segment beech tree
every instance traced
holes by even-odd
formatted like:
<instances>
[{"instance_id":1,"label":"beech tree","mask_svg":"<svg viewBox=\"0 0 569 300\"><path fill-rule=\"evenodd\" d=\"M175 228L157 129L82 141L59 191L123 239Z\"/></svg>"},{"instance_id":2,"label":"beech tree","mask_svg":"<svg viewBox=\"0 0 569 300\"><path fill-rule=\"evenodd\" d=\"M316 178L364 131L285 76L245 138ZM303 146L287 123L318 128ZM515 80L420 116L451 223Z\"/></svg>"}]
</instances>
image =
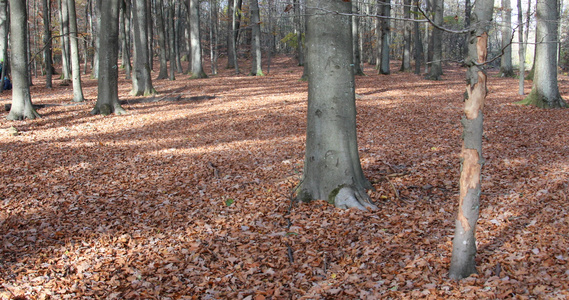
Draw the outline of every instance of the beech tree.
<instances>
[{"instance_id":1,"label":"beech tree","mask_svg":"<svg viewBox=\"0 0 569 300\"><path fill-rule=\"evenodd\" d=\"M81 79L80 66L79 50L78 45L77 22L75 0L61 0L64 1L68 1L69 25L69 31L70 51L72 70L73 97L73 102L81 102L85 100L83 95Z\"/></svg>"},{"instance_id":2,"label":"beech tree","mask_svg":"<svg viewBox=\"0 0 569 300\"><path fill-rule=\"evenodd\" d=\"M58 0L59 2L60 9L59 13L60 17L60 29L61 35L60 39L61 43L61 49L62 69L61 78L68 83L71 78L70 58L69 39L69 21L68 0Z\"/></svg>"},{"instance_id":3,"label":"beech tree","mask_svg":"<svg viewBox=\"0 0 569 300\"><path fill-rule=\"evenodd\" d=\"M350 14L352 10L351 3L340 0L307 0L306 65L309 80L308 91L308 106L305 161L304 166L304 177L296 198L302 201L310 201L314 199L324 199L338 207L344 208L355 207L363 209L376 207L370 202L366 190L372 187L368 180L364 176L359 159L356 130L355 82L352 64L352 34ZM335 12L347 15L323 14L322 11Z\"/></svg>"},{"instance_id":4,"label":"beech tree","mask_svg":"<svg viewBox=\"0 0 569 300\"><path fill-rule=\"evenodd\" d=\"M494 0L479 0L475 2L471 17L472 23L476 25L476 30L471 30L468 46L468 54L465 61L467 67L466 78L467 83L465 96L464 115L462 119L463 131L462 137L463 141L461 155L461 173L459 185L459 206L455 226L452 255L449 276L454 279L460 279L465 278L477 272L475 263L476 249L475 229L479 214L479 206L481 189L480 182L481 171L484 160L482 154L483 112L484 103L487 93L487 76L483 68L487 58L488 33L491 23Z\"/></svg>"},{"instance_id":5,"label":"beech tree","mask_svg":"<svg viewBox=\"0 0 569 300\"><path fill-rule=\"evenodd\" d=\"M119 0L109 0L101 8L101 24L105 24L105 30L100 30L99 43L100 47L99 52L99 69L98 92L97 100L94 108L90 114L98 114L107 115L114 113L118 115L127 113L121 106L118 97L118 46L119 16Z\"/></svg>"},{"instance_id":6,"label":"beech tree","mask_svg":"<svg viewBox=\"0 0 569 300\"><path fill-rule=\"evenodd\" d=\"M200 19L199 0L188 0L189 4L190 30L190 45L191 55L190 53L191 61L190 72L191 78L207 78L207 76L203 69L202 58L200 26Z\"/></svg>"},{"instance_id":7,"label":"beech tree","mask_svg":"<svg viewBox=\"0 0 569 300\"><path fill-rule=\"evenodd\" d=\"M262 68L261 37L261 25L259 10L258 0L252 0L250 6L251 19L252 33L252 67L250 75L257 76L263 76Z\"/></svg>"},{"instance_id":8,"label":"beech tree","mask_svg":"<svg viewBox=\"0 0 569 300\"><path fill-rule=\"evenodd\" d=\"M390 26L391 8L391 0L387 0L382 2L378 3L381 16L385 17L379 21L380 26L379 31L381 33L378 39L378 50L380 51L379 58L379 74L390 74L390 40L391 30Z\"/></svg>"},{"instance_id":9,"label":"beech tree","mask_svg":"<svg viewBox=\"0 0 569 300\"><path fill-rule=\"evenodd\" d=\"M501 36L501 41L503 52L501 59L500 76L505 77L513 77L514 73L512 63L512 50L511 46L512 36L511 26L512 28L511 15L511 4L510 0L502 0L502 4L501 13L502 17Z\"/></svg>"},{"instance_id":10,"label":"beech tree","mask_svg":"<svg viewBox=\"0 0 569 300\"><path fill-rule=\"evenodd\" d=\"M132 3L133 7L134 49L134 56L132 80L133 85L132 94L136 96L143 95L149 95L155 93L151 80L149 59L150 55L148 49L148 37L147 24L148 10L144 0L134 0Z\"/></svg>"},{"instance_id":11,"label":"beech tree","mask_svg":"<svg viewBox=\"0 0 569 300\"><path fill-rule=\"evenodd\" d=\"M567 107L567 104L560 95L558 87L557 68L557 55L558 27L557 23L558 17L558 1L542 0L537 0L536 5L536 17L537 21L536 32L536 44L534 66L534 72L532 89L530 93L525 99L520 102L521 104L532 105L543 108L562 108Z\"/></svg>"},{"instance_id":12,"label":"beech tree","mask_svg":"<svg viewBox=\"0 0 569 300\"><path fill-rule=\"evenodd\" d=\"M46 79L45 83L46 88L52 88L52 77L53 73L52 64L52 55L51 20L51 0L42 0L43 10L43 14L44 28L43 33L44 53L43 51ZM0 33L0 37L4 37L4 34Z\"/></svg>"},{"instance_id":13,"label":"beech tree","mask_svg":"<svg viewBox=\"0 0 569 300\"><path fill-rule=\"evenodd\" d=\"M168 54L166 46L166 38L165 34L166 34L164 23L163 10L163 0L156 0L155 14L156 18L156 31L158 36L159 56L159 67L160 65L159 73L156 79L163 79L168 78L168 65L167 67Z\"/></svg>"},{"instance_id":14,"label":"beech tree","mask_svg":"<svg viewBox=\"0 0 569 300\"><path fill-rule=\"evenodd\" d=\"M434 28L431 36L431 40L430 45L432 45L432 59L428 62L429 66L429 72L426 78L432 80L440 80L442 73L443 75L442 64L442 29ZM434 22L436 25L441 26L443 25L444 7L444 0L433 0Z\"/></svg>"},{"instance_id":15,"label":"beech tree","mask_svg":"<svg viewBox=\"0 0 569 300\"><path fill-rule=\"evenodd\" d=\"M26 0L10 0L10 35L12 74L13 83L12 94L12 103L10 111L6 118L10 120L34 119L41 116L35 110L32 104L29 83L27 38L28 38Z\"/></svg>"}]
</instances>

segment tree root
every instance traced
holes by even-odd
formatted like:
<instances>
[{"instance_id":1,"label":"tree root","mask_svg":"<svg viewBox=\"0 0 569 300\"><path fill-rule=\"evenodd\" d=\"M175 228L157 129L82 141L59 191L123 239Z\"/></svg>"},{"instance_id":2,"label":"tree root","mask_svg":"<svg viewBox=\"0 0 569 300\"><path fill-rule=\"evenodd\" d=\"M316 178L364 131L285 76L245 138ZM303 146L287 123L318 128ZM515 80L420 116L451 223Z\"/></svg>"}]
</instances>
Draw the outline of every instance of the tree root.
<instances>
[{"instance_id":1,"label":"tree root","mask_svg":"<svg viewBox=\"0 0 569 300\"><path fill-rule=\"evenodd\" d=\"M373 211L378 209L377 206L370 202L369 196L366 194L362 195L351 187L344 187L340 189L335 198L334 203L336 207L344 209L355 208L366 211L368 209Z\"/></svg>"}]
</instances>

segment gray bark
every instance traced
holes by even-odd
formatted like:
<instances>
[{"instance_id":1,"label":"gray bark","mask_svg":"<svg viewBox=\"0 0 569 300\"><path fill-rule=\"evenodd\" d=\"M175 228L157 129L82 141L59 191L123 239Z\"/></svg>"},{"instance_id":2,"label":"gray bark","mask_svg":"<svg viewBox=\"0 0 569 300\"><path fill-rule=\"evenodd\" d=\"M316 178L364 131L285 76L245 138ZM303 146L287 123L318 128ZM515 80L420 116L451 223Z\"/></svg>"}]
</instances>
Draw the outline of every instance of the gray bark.
<instances>
[{"instance_id":1,"label":"gray bark","mask_svg":"<svg viewBox=\"0 0 569 300\"><path fill-rule=\"evenodd\" d=\"M502 19L503 23L501 29L501 41L503 52L501 59L500 76L505 77L513 77L514 73L512 63L512 49L511 45L512 35L511 9L511 5L510 0L502 0Z\"/></svg>"},{"instance_id":2,"label":"gray bark","mask_svg":"<svg viewBox=\"0 0 569 300\"><path fill-rule=\"evenodd\" d=\"M557 54L558 32L557 20L558 16L557 10L558 8L557 1L542 0L538 0L536 4L536 17L537 21L536 34L536 54L532 90L528 96L522 101L523 104L532 105L543 108L562 108L567 107L567 104L560 95L558 87L557 68Z\"/></svg>"},{"instance_id":3,"label":"gray bark","mask_svg":"<svg viewBox=\"0 0 569 300\"><path fill-rule=\"evenodd\" d=\"M99 61L100 39L100 35L101 13L101 0L92 0L92 16L91 27L92 45L91 45L94 49L91 74L91 78L95 79L99 78Z\"/></svg>"},{"instance_id":4,"label":"gray bark","mask_svg":"<svg viewBox=\"0 0 569 300\"><path fill-rule=\"evenodd\" d=\"M419 26L419 22L414 22L414 47L415 69L415 74L419 75L420 73L421 75L421 69L423 62L424 52L420 29ZM419 1L415 0L414 3L415 7L415 11L418 11ZM415 19L417 20L421 17L417 14L415 14Z\"/></svg>"},{"instance_id":5,"label":"gray bark","mask_svg":"<svg viewBox=\"0 0 569 300\"><path fill-rule=\"evenodd\" d=\"M132 2L133 8L134 55L132 80L133 88L131 93L136 96L154 94L155 91L152 85L149 61L147 30L147 15L148 17L147 7L144 0L135 0Z\"/></svg>"},{"instance_id":6,"label":"gray bark","mask_svg":"<svg viewBox=\"0 0 569 300\"><path fill-rule=\"evenodd\" d=\"M51 1L47 0L42 0L43 10L44 32L43 40L44 47L44 62L46 78L46 88L52 88L52 77L53 73L52 60L52 51L51 28ZM4 35L1 31L0 34L0 38L3 39ZM0 31L4 27L1 23L0 25ZM3 52L0 48L0 53L4 53ZM0 60L3 61L3 56Z\"/></svg>"},{"instance_id":7,"label":"gray bark","mask_svg":"<svg viewBox=\"0 0 569 300\"><path fill-rule=\"evenodd\" d=\"M190 33L190 48L191 52L190 56L191 62L190 77L195 79L196 78L208 78L203 68L201 44L200 19L199 6L199 0L189 0L189 5L190 27L189 25Z\"/></svg>"},{"instance_id":8,"label":"gray bark","mask_svg":"<svg viewBox=\"0 0 569 300\"><path fill-rule=\"evenodd\" d=\"M163 5L162 0L156 0L156 5L155 9L156 11L156 29L158 37L159 53L159 62L160 66L159 73L156 79L164 79L168 78L168 65L167 67L168 54L166 46L166 41L164 21L163 12Z\"/></svg>"},{"instance_id":9,"label":"gray bark","mask_svg":"<svg viewBox=\"0 0 569 300\"><path fill-rule=\"evenodd\" d=\"M131 61L131 40L130 36L131 14L131 8L130 1L122 1L118 0L121 2L120 7L121 7L120 14L121 23L120 30L120 39L122 46L122 60L121 64L125 71L125 78L130 81L131 77L132 68Z\"/></svg>"},{"instance_id":10,"label":"gray bark","mask_svg":"<svg viewBox=\"0 0 569 300\"><path fill-rule=\"evenodd\" d=\"M303 41L302 43L304 31L302 23L301 10L300 0L294 0L293 3L294 7L295 21L294 19L295 32L297 39L297 58L299 66L304 66L305 62L304 56Z\"/></svg>"},{"instance_id":11,"label":"gray bark","mask_svg":"<svg viewBox=\"0 0 569 300\"><path fill-rule=\"evenodd\" d=\"M176 58L175 41L175 26L174 22L175 8L175 4L174 0L165 0L169 2L167 10L168 18L167 17L168 23L168 37L170 69L170 74L169 78L171 81L175 80L175 74L177 70Z\"/></svg>"},{"instance_id":12,"label":"gray bark","mask_svg":"<svg viewBox=\"0 0 569 300\"><path fill-rule=\"evenodd\" d=\"M523 8L521 2L521 0L517 0L518 16L518 22L519 26L518 30L519 50L518 48L519 62L519 90L518 92L520 96L525 94L524 90L525 68L525 49L523 23Z\"/></svg>"},{"instance_id":13,"label":"gray bark","mask_svg":"<svg viewBox=\"0 0 569 300\"><path fill-rule=\"evenodd\" d=\"M73 96L73 102L81 102L85 100L82 89L80 63L78 42L77 25L77 21L75 4L75 0L61 0L64 1L68 1L69 25L70 37L69 35L72 72Z\"/></svg>"},{"instance_id":14,"label":"gray bark","mask_svg":"<svg viewBox=\"0 0 569 300\"><path fill-rule=\"evenodd\" d=\"M306 66L309 80L306 149L304 168L304 178L297 196L298 200L309 201L316 199L324 199L341 208L356 207L360 209L375 208L375 205L370 204L366 189L373 187L364 176L360 163L357 144L355 94L355 83L352 64L352 46L351 17L327 14L321 14L319 9L349 14L352 10L351 3L340 0L307 0Z\"/></svg>"},{"instance_id":15,"label":"gray bark","mask_svg":"<svg viewBox=\"0 0 569 300\"><path fill-rule=\"evenodd\" d=\"M467 86L465 95L464 114L462 119L463 131L462 137L463 141L461 156L461 167L459 205L455 226L452 256L449 273L449 277L453 279L461 279L477 273L475 260L476 252L476 244L475 231L479 212L481 188L480 184L482 167L484 160L482 154L483 112L484 103L487 92L487 76L484 70L480 65L486 61L487 56L488 33L491 23L494 0L477 0L473 10L472 21L476 26L476 30L472 30L469 37L468 55L465 60L467 68L466 77Z\"/></svg>"},{"instance_id":16,"label":"gray bark","mask_svg":"<svg viewBox=\"0 0 569 300\"><path fill-rule=\"evenodd\" d=\"M432 59L427 63L430 64L428 76L426 78L433 80L440 80L443 73L442 66L442 31L434 27L431 38L432 52ZM440 26L444 25L443 24L444 10L444 0L433 0L434 19L434 23Z\"/></svg>"},{"instance_id":17,"label":"gray bark","mask_svg":"<svg viewBox=\"0 0 569 300\"><path fill-rule=\"evenodd\" d=\"M379 74L390 74L390 46L391 34L390 21L389 17L391 16L391 0L384 0L381 6L381 15L389 18L384 18L380 20L381 26L381 47L379 48L380 52L379 70Z\"/></svg>"},{"instance_id":18,"label":"gray bark","mask_svg":"<svg viewBox=\"0 0 569 300\"><path fill-rule=\"evenodd\" d=\"M118 97L118 50L119 43L118 39L119 23L119 0L109 0L101 8L101 24L105 24L105 30L100 30L99 43L100 47L99 60L99 69L98 92L97 101L94 108L90 114L98 114L107 115L114 113L118 115L127 113L121 106Z\"/></svg>"},{"instance_id":19,"label":"gray bark","mask_svg":"<svg viewBox=\"0 0 569 300\"><path fill-rule=\"evenodd\" d=\"M258 0L252 0L250 6L251 19L252 33L252 67L250 75L257 76L263 76L262 65L261 39L260 18Z\"/></svg>"},{"instance_id":20,"label":"gray bark","mask_svg":"<svg viewBox=\"0 0 569 300\"><path fill-rule=\"evenodd\" d=\"M13 83L12 96L12 103L10 111L6 118L10 120L34 119L40 116L33 107L31 99L28 75L28 59L27 38L28 34L27 29L27 12L25 0L10 0L10 35L12 74Z\"/></svg>"},{"instance_id":21,"label":"gray bark","mask_svg":"<svg viewBox=\"0 0 569 300\"><path fill-rule=\"evenodd\" d=\"M210 0L210 5L211 7L209 12L210 22L210 61L212 73L213 75L217 75L218 45L218 5L217 0Z\"/></svg>"},{"instance_id":22,"label":"gray bark","mask_svg":"<svg viewBox=\"0 0 569 300\"><path fill-rule=\"evenodd\" d=\"M352 34L353 56L354 74L359 76L361 75L365 75L363 71L361 60L360 41L360 32L359 27L360 21L360 17L355 15L359 13L358 4L359 1L353 0L352 3L352 12L355 14L352 18Z\"/></svg>"},{"instance_id":23,"label":"gray bark","mask_svg":"<svg viewBox=\"0 0 569 300\"><path fill-rule=\"evenodd\" d=\"M404 21L404 46L402 63L400 71L407 72L411 70L411 66L410 62L411 58L411 34L412 30L411 28L412 24L408 21ZM410 19L411 15L410 10L411 12L411 0L404 0L404 19Z\"/></svg>"},{"instance_id":24,"label":"gray bark","mask_svg":"<svg viewBox=\"0 0 569 300\"><path fill-rule=\"evenodd\" d=\"M61 39L60 37L61 45L62 70L61 79L66 80L66 81L71 79L71 74L69 50L69 21L68 2L65 0L59 0L60 8L59 15L60 13L60 19Z\"/></svg>"}]
</instances>

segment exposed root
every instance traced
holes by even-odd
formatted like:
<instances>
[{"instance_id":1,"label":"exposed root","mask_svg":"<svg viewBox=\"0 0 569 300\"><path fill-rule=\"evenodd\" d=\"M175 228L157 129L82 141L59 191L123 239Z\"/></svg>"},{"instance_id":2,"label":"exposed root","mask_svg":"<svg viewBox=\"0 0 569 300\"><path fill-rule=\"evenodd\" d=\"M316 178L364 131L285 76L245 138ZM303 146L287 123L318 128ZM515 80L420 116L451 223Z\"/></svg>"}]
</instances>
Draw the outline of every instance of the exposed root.
<instances>
[{"instance_id":1,"label":"exposed root","mask_svg":"<svg viewBox=\"0 0 569 300\"><path fill-rule=\"evenodd\" d=\"M342 187L336 196L334 202L336 207L344 209L355 208L362 210L376 210L379 208L370 202L367 193L364 197L359 193L355 192L353 188L349 187Z\"/></svg>"}]
</instances>

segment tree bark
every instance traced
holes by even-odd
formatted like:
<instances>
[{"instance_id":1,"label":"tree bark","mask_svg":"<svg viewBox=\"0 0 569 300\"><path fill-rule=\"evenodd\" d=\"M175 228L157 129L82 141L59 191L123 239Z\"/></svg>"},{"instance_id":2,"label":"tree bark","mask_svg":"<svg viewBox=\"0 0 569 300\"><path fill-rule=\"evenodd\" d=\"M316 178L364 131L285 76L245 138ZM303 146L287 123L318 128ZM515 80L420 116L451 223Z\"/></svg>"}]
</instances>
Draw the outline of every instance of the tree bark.
<instances>
[{"instance_id":1,"label":"tree bark","mask_svg":"<svg viewBox=\"0 0 569 300\"><path fill-rule=\"evenodd\" d=\"M45 84L46 88L52 88L52 77L53 73L52 58L52 51L51 28L51 0L42 0L43 10L44 32L43 40L44 46L44 63L46 78ZM0 38L3 38L4 34L0 33ZM0 28L3 28L2 24L0 24Z\"/></svg>"},{"instance_id":2,"label":"tree bark","mask_svg":"<svg viewBox=\"0 0 569 300\"><path fill-rule=\"evenodd\" d=\"M190 54L191 61L190 78L196 79L197 78L207 78L207 76L203 69L201 49L201 38L200 25L199 0L188 0L189 4L190 28L190 44L191 56Z\"/></svg>"},{"instance_id":3,"label":"tree bark","mask_svg":"<svg viewBox=\"0 0 569 300\"><path fill-rule=\"evenodd\" d=\"M421 69L423 62L424 52L420 29L419 26L419 22L414 22L414 49L415 55L414 53L415 63L415 74L417 75L421 74ZM415 7L415 11L420 11L418 10L419 4L420 6L419 1L415 0L414 3ZM415 13L415 20L419 20L419 15Z\"/></svg>"},{"instance_id":4,"label":"tree bark","mask_svg":"<svg viewBox=\"0 0 569 300\"><path fill-rule=\"evenodd\" d=\"M134 71L132 77L133 88L131 94L136 96L145 95L143 96L154 94L155 91L152 85L149 61L147 30L147 15L148 17L147 7L144 0L135 0L131 3L133 4L134 42L134 64L133 62Z\"/></svg>"},{"instance_id":5,"label":"tree bark","mask_svg":"<svg viewBox=\"0 0 569 300\"><path fill-rule=\"evenodd\" d=\"M307 58L307 69L309 81L306 149L303 180L296 199L308 201L315 199L324 199L341 208L355 207L360 209L375 208L370 202L366 190L372 187L364 175L360 163L357 144L355 94L355 83L352 64L352 44L351 17L321 13L322 10L350 14L352 10L351 3L340 0L307 0L307 29L306 36Z\"/></svg>"},{"instance_id":6,"label":"tree bark","mask_svg":"<svg viewBox=\"0 0 569 300\"><path fill-rule=\"evenodd\" d=\"M69 21L68 2L65 0L59 0L60 8L59 15L60 13L60 21L61 35L60 39L61 43L61 48L62 70L61 79L65 81L71 80L69 48Z\"/></svg>"},{"instance_id":7,"label":"tree bark","mask_svg":"<svg viewBox=\"0 0 569 300\"><path fill-rule=\"evenodd\" d=\"M70 45L70 49L72 70L73 100L75 102L81 102L85 101L82 89L80 63L78 43L77 26L77 21L75 4L75 0L61 0L64 1L68 1L69 25L70 36L69 37Z\"/></svg>"},{"instance_id":8,"label":"tree bark","mask_svg":"<svg viewBox=\"0 0 569 300\"><path fill-rule=\"evenodd\" d=\"M501 58L500 77L512 77L515 75L513 70L512 61L512 50L511 46L512 36L511 27L512 29L511 14L511 4L510 0L502 0L502 7L501 14L502 12L503 25L501 29L501 41L503 54Z\"/></svg>"},{"instance_id":9,"label":"tree bark","mask_svg":"<svg viewBox=\"0 0 569 300\"><path fill-rule=\"evenodd\" d=\"M353 55L354 75L358 76L362 76L366 74L364 74L361 62L360 39L360 30L359 32L360 17L355 15L359 13L358 6L359 1L353 0L352 3L352 11L354 15L352 18L352 35Z\"/></svg>"},{"instance_id":10,"label":"tree bark","mask_svg":"<svg viewBox=\"0 0 569 300\"><path fill-rule=\"evenodd\" d=\"M210 61L212 73L213 75L217 75L218 46L218 5L217 0L210 0L210 10L209 14L210 20Z\"/></svg>"},{"instance_id":11,"label":"tree bark","mask_svg":"<svg viewBox=\"0 0 569 300\"><path fill-rule=\"evenodd\" d=\"M167 9L168 21L168 43L170 67L170 74L169 78L171 81L175 80L175 74L177 70L176 63L175 37L175 27L174 23L175 7L175 2L172 0L165 0L169 2Z\"/></svg>"},{"instance_id":12,"label":"tree bark","mask_svg":"<svg viewBox=\"0 0 569 300\"><path fill-rule=\"evenodd\" d=\"M119 0L109 0L101 8L101 24L105 24L105 30L100 30L99 42L100 48L99 67L98 94L97 101L94 108L90 114L98 114L107 115L114 113L118 115L127 113L121 106L118 97L118 49L119 13Z\"/></svg>"},{"instance_id":13,"label":"tree bark","mask_svg":"<svg viewBox=\"0 0 569 300\"><path fill-rule=\"evenodd\" d=\"M167 67L168 54L166 46L166 41L164 21L163 12L163 7L162 0L156 0L155 14L156 16L156 29L158 37L159 53L159 62L160 66L159 73L157 79L164 79L168 78L168 65Z\"/></svg>"},{"instance_id":14,"label":"tree bark","mask_svg":"<svg viewBox=\"0 0 569 300\"><path fill-rule=\"evenodd\" d=\"M518 37L519 47L518 51L519 61L519 88L518 92L520 96L525 94L524 88L525 70L525 51L523 23L523 8L521 2L521 0L517 0L518 16L518 22L519 26L518 31Z\"/></svg>"},{"instance_id":15,"label":"tree bark","mask_svg":"<svg viewBox=\"0 0 569 300\"><path fill-rule=\"evenodd\" d=\"M35 110L32 104L28 76L29 76L28 67L28 59L27 38L28 34L27 29L27 17L26 0L10 0L10 36L12 72L13 85L12 94L12 103L10 111L6 118L10 120L34 119L41 116Z\"/></svg>"},{"instance_id":16,"label":"tree bark","mask_svg":"<svg viewBox=\"0 0 569 300\"><path fill-rule=\"evenodd\" d=\"M390 74L390 46L391 34L390 21L389 17L391 16L391 0L385 0L381 5L382 16L387 17L382 19L381 20L381 41L379 69L379 74Z\"/></svg>"},{"instance_id":17,"label":"tree bark","mask_svg":"<svg viewBox=\"0 0 569 300\"><path fill-rule=\"evenodd\" d=\"M462 137L463 141L461 156L461 168L459 202L458 214L455 223L455 230L451 263L449 273L451 279L461 279L477 273L475 260L476 250L475 228L479 213L481 169L484 162L482 154L483 109L487 91L487 76L481 65L486 62L487 56L488 33L491 23L494 0L478 0L475 5L472 16L472 20L477 29L472 31L469 38L469 48L468 55L465 60L467 68L466 77L467 83L465 97L464 114L462 119L463 133Z\"/></svg>"},{"instance_id":18,"label":"tree bark","mask_svg":"<svg viewBox=\"0 0 569 300\"><path fill-rule=\"evenodd\" d=\"M101 0L92 0L92 20L91 25L92 47L94 50L92 65L91 76L92 79L99 79L99 66L100 36L101 14Z\"/></svg>"},{"instance_id":19,"label":"tree bark","mask_svg":"<svg viewBox=\"0 0 569 300\"><path fill-rule=\"evenodd\" d=\"M258 0L252 0L250 4L251 23L252 29L252 67L250 75L257 76L264 76L262 69L262 62L261 41L261 37L260 18Z\"/></svg>"},{"instance_id":20,"label":"tree bark","mask_svg":"<svg viewBox=\"0 0 569 300\"><path fill-rule=\"evenodd\" d=\"M131 43L130 34L131 16L131 6L130 1L123 0L119 0L121 3L120 19L123 21L119 23L123 24L122 25L119 30L121 30L120 34L122 37L120 40L122 44L122 65L125 71L125 78L130 81L131 77L132 68L131 61Z\"/></svg>"},{"instance_id":21,"label":"tree bark","mask_svg":"<svg viewBox=\"0 0 569 300\"><path fill-rule=\"evenodd\" d=\"M558 8L557 1L542 0L538 0L536 4L536 17L537 21L536 32L536 52L533 82L532 89L529 95L519 103L527 105L533 105L542 108L565 108L568 106L559 93L557 73L557 54L558 32L557 20L558 16L557 10Z\"/></svg>"},{"instance_id":22,"label":"tree bark","mask_svg":"<svg viewBox=\"0 0 569 300\"><path fill-rule=\"evenodd\" d=\"M435 28L434 27L431 38L432 52L432 59L427 63L430 64L428 76L425 78L432 80L440 80L443 73L442 66L442 30ZM444 8L444 0L433 0L434 8L433 6L434 14L434 23L440 26L444 25L443 24Z\"/></svg>"},{"instance_id":23,"label":"tree bark","mask_svg":"<svg viewBox=\"0 0 569 300\"><path fill-rule=\"evenodd\" d=\"M411 70L411 66L410 62L411 58L411 32L412 32L411 28L412 24L408 21L404 21L404 47L402 63L400 71L407 72ZM411 0L404 0L404 19L411 19Z\"/></svg>"},{"instance_id":24,"label":"tree bark","mask_svg":"<svg viewBox=\"0 0 569 300\"><path fill-rule=\"evenodd\" d=\"M304 56L303 41L302 43L304 31L302 23L301 10L300 0L293 0L294 12L294 29L297 41L297 46L296 53L299 66L304 66L305 62Z\"/></svg>"}]
</instances>

